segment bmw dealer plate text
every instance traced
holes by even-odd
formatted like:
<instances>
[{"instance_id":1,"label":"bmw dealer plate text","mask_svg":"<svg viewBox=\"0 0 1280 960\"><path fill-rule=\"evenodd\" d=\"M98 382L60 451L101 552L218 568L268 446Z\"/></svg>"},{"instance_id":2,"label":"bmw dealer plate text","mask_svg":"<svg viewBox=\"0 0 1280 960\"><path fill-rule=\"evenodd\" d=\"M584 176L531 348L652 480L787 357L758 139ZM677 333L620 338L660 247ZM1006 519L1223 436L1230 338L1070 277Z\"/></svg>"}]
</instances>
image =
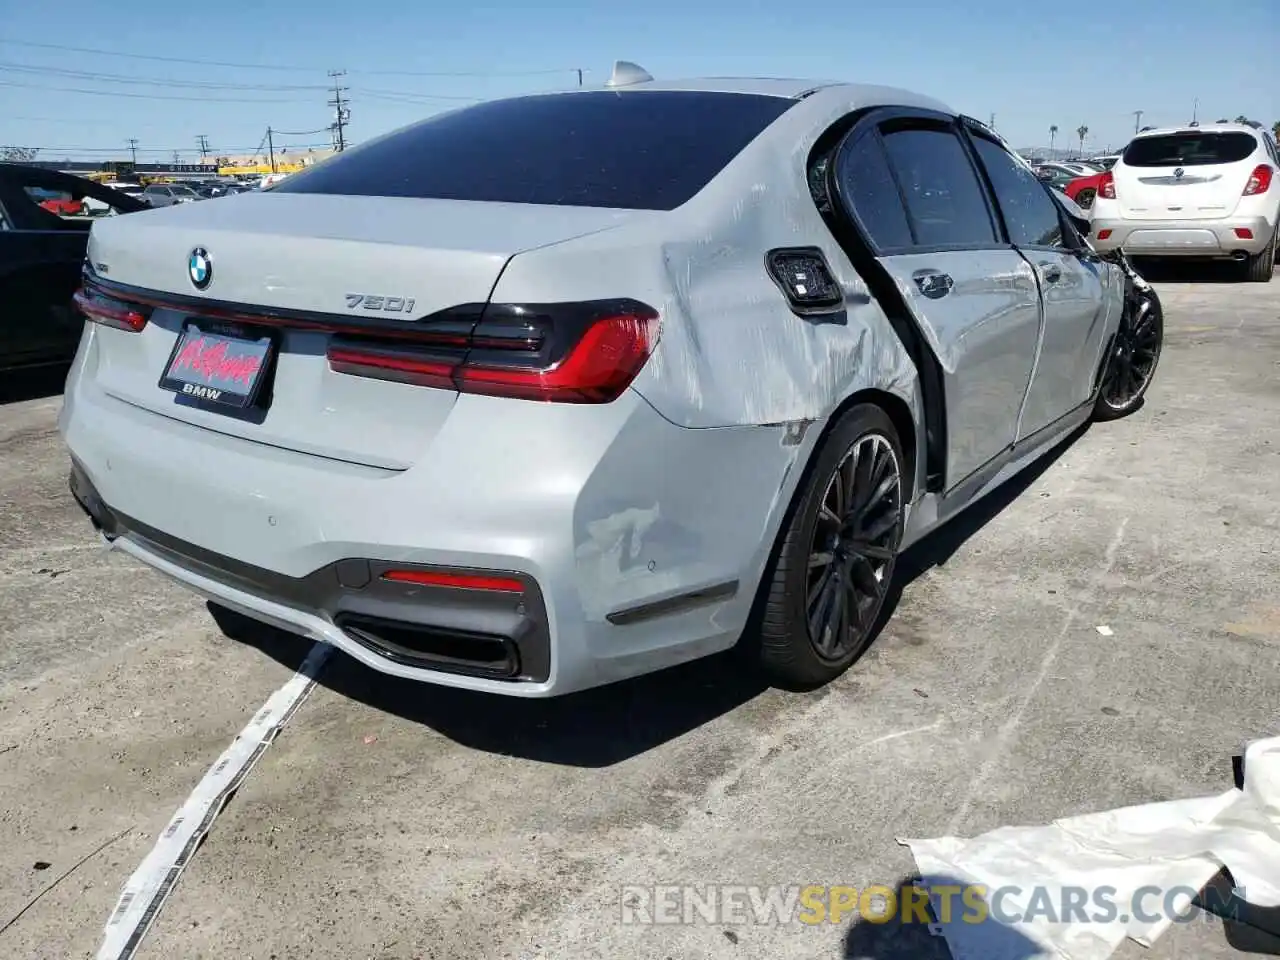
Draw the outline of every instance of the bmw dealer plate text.
<instances>
[{"instance_id":1,"label":"bmw dealer plate text","mask_svg":"<svg viewBox=\"0 0 1280 960\"><path fill-rule=\"evenodd\" d=\"M189 321L184 326L159 383L160 387L194 399L237 409L245 408L254 402L270 360L273 343L269 336L242 335L219 328L215 330Z\"/></svg>"}]
</instances>

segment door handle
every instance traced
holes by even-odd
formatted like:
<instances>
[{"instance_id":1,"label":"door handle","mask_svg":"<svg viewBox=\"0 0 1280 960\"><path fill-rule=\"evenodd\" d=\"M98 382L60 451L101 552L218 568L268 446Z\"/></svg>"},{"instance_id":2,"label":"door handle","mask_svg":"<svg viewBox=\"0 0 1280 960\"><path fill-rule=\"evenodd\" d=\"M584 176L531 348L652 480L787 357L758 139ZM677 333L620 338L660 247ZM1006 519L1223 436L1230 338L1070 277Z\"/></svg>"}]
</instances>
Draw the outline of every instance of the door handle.
<instances>
[{"instance_id":1,"label":"door handle","mask_svg":"<svg viewBox=\"0 0 1280 960\"><path fill-rule=\"evenodd\" d=\"M1041 262L1040 265L1043 270L1043 274L1045 282L1050 283L1056 283L1062 278L1062 271L1061 266L1047 262Z\"/></svg>"},{"instance_id":2,"label":"door handle","mask_svg":"<svg viewBox=\"0 0 1280 960\"><path fill-rule=\"evenodd\" d=\"M954 286L954 281L948 274L932 271L920 271L913 275L913 279L923 296L930 299L938 299L948 294Z\"/></svg>"}]
</instances>

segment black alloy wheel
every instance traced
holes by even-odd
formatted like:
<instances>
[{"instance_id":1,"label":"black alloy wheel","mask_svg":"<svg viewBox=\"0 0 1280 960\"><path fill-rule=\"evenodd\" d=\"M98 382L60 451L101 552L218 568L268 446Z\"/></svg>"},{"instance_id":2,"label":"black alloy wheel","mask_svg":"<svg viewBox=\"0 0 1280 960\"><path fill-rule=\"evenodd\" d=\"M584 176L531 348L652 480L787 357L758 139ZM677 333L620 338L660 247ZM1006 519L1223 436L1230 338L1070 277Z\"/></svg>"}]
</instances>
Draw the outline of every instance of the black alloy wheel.
<instances>
[{"instance_id":1,"label":"black alloy wheel","mask_svg":"<svg viewBox=\"0 0 1280 960\"><path fill-rule=\"evenodd\" d=\"M1163 337L1163 315L1159 297L1153 289L1142 290L1130 284L1130 290L1102 380L1095 409L1095 418L1102 420L1118 419L1138 409L1153 378L1161 354Z\"/></svg>"},{"instance_id":2,"label":"black alloy wheel","mask_svg":"<svg viewBox=\"0 0 1280 960\"><path fill-rule=\"evenodd\" d=\"M828 435L801 490L771 572L763 586L767 590L761 624L761 662L772 679L783 686L804 689L825 684L847 670L872 640L891 582L903 530L905 485L900 444L891 420L881 408L864 403L846 412Z\"/></svg>"}]
</instances>

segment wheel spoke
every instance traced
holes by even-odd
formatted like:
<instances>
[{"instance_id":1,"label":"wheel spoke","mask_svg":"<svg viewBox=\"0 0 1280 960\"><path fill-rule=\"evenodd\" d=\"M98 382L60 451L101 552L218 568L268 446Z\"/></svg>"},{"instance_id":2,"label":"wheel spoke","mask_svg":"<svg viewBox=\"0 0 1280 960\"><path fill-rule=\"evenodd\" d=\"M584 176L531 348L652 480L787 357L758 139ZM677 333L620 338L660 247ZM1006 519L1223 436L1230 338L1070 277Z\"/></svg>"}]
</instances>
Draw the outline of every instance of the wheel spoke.
<instances>
[{"instance_id":1,"label":"wheel spoke","mask_svg":"<svg viewBox=\"0 0 1280 960\"><path fill-rule=\"evenodd\" d=\"M845 606L844 587L838 574L834 571L825 585L819 600L818 628L814 634L820 649L827 651L833 651L838 640L838 628Z\"/></svg>"},{"instance_id":2,"label":"wheel spoke","mask_svg":"<svg viewBox=\"0 0 1280 960\"><path fill-rule=\"evenodd\" d=\"M833 573L833 567L826 568L810 586L806 602L806 608L812 620L815 604L820 597L827 583L830 579Z\"/></svg>"},{"instance_id":3,"label":"wheel spoke","mask_svg":"<svg viewBox=\"0 0 1280 960\"><path fill-rule=\"evenodd\" d=\"M859 543L856 548L857 552L862 556L871 559L887 562L893 558L893 552L891 548L884 546L868 543Z\"/></svg>"},{"instance_id":4,"label":"wheel spoke","mask_svg":"<svg viewBox=\"0 0 1280 960\"><path fill-rule=\"evenodd\" d=\"M879 539L894 528L898 521L899 511L893 508L865 531L863 535L867 541L873 542Z\"/></svg>"},{"instance_id":5,"label":"wheel spoke","mask_svg":"<svg viewBox=\"0 0 1280 960\"><path fill-rule=\"evenodd\" d=\"M877 600L883 593L885 586L882 581L875 576L875 572L870 563L865 557L859 556L851 566L850 575L852 582L866 595Z\"/></svg>"},{"instance_id":6,"label":"wheel spoke","mask_svg":"<svg viewBox=\"0 0 1280 960\"><path fill-rule=\"evenodd\" d=\"M815 568L829 566L832 562L835 556L830 552L816 552L810 554L808 566L811 570Z\"/></svg>"}]
</instances>

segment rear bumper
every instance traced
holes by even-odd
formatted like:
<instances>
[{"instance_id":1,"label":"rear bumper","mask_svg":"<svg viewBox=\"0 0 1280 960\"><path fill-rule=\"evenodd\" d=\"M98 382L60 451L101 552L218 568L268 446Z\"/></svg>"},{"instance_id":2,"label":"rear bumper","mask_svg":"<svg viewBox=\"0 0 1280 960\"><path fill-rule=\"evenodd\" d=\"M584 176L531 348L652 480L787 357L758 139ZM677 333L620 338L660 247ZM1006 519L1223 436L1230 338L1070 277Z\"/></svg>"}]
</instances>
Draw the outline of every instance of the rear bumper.
<instances>
[{"instance_id":1,"label":"rear bumper","mask_svg":"<svg viewBox=\"0 0 1280 960\"><path fill-rule=\"evenodd\" d=\"M370 665L409 677L422 670L503 681L545 683L550 677L550 641L548 620L540 589L534 578L511 571L449 569L352 557L331 563L303 577L290 577L215 553L171 536L111 508L99 495L82 466L73 459L69 485L73 496L106 541L211 599L249 616L337 646ZM502 575L521 584L521 591L495 591L398 582L382 577L391 570L430 573Z\"/></svg>"},{"instance_id":2,"label":"rear bumper","mask_svg":"<svg viewBox=\"0 0 1280 960\"><path fill-rule=\"evenodd\" d=\"M1106 251L1122 248L1129 254L1141 256L1179 256L1217 258L1229 257L1238 252L1257 254L1267 247L1275 227L1263 217L1241 217L1218 220L1133 220L1102 216L1095 212L1090 242L1097 250ZM1247 232L1248 236L1241 237L1237 231Z\"/></svg>"},{"instance_id":3,"label":"rear bumper","mask_svg":"<svg viewBox=\"0 0 1280 960\"><path fill-rule=\"evenodd\" d=\"M526 697L546 697L624 679L728 648L740 635L778 523L817 428L799 445L787 445L785 425L694 430L671 425L634 393L605 406L542 404L469 396L459 402L422 461L406 471L372 468L294 452L204 429L134 406L103 392L92 376L94 349L90 330L69 376L60 426L73 458L77 496L113 545L206 597L252 618L329 643L382 672L432 683ZM462 591L386 584L379 576L388 567L510 574L526 587L519 601ZM405 657L405 625L482 641L484 665Z\"/></svg>"}]
</instances>

